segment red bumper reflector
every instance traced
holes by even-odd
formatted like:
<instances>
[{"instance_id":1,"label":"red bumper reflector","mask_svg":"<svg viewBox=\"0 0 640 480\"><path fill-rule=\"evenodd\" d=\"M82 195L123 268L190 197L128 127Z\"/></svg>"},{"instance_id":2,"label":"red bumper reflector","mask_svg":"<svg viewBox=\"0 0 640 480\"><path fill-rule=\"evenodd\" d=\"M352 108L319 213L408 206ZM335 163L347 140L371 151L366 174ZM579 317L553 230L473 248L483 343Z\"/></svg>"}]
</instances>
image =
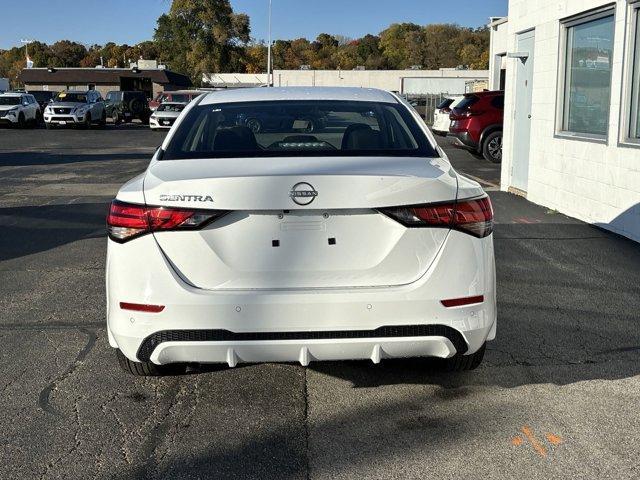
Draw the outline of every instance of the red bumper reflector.
<instances>
[{"instance_id":1,"label":"red bumper reflector","mask_svg":"<svg viewBox=\"0 0 640 480\"><path fill-rule=\"evenodd\" d=\"M124 310L130 310L144 312L154 313L158 313L164 310L165 306L159 305L140 304L124 302L120 302L120 308Z\"/></svg>"},{"instance_id":2,"label":"red bumper reflector","mask_svg":"<svg viewBox=\"0 0 640 480\"><path fill-rule=\"evenodd\" d=\"M476 296L460 298L444 300L441 300L442 305L448 308L474 304L481 303L485 300L483 295L478 295L480 296Z\"/></svg>"}]
</instances>

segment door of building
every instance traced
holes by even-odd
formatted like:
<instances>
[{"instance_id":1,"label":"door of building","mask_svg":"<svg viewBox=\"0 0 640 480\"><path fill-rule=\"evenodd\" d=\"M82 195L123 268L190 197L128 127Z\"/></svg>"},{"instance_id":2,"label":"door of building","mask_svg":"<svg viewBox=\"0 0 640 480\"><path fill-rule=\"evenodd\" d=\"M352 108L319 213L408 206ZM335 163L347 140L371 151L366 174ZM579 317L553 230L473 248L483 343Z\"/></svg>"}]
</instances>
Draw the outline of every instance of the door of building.
<instances>
[{"instance_id":1,"label":"door of building","mask_svg":"<svg viewBox=\"0 0 640 480\"><path fill-rule=\"evenodd\" d=\"M529 164L532 112L532 98L535 32L532 30L518 35L517 40L518 57L515 61L516 67L514 128L514 133L512 153L512 166L511 185L520 190L526 192L528 188Z\"/></svg>"}]
</instances>

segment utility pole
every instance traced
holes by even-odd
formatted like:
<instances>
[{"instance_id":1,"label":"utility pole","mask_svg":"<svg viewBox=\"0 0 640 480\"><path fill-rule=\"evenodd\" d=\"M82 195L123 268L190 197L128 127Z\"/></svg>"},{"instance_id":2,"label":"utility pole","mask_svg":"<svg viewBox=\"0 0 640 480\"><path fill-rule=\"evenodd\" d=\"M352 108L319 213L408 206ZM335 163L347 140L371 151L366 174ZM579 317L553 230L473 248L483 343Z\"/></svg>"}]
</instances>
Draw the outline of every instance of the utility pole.
<instances>
[{"instance_id":1,"label":"utility pole","mask_svg":"<svg viewBox=\"0 0 640 480\"><path fill-rule=\"evenodd\" d=\"M269 0L268 23L268 47L267 70L267 84L270 88L272 86L271 77L271 70L272 64L271 66L272 44L271 30L272 20L272 0Z\"/></svg>"}]
</instances>

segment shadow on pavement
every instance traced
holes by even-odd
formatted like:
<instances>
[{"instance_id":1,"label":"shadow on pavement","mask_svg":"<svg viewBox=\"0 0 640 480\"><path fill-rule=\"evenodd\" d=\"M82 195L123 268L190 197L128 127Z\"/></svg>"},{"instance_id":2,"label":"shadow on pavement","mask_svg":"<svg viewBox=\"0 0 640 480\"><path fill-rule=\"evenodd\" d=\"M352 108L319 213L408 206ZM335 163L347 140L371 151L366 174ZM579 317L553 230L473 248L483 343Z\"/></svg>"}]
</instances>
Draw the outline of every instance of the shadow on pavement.
<instances>
[{"instance_id":1,"label":"shadow on pavement","mask_svg":"<svg viewBox=\"0 0 640 480\"><path fill-rule=\"evenodd\" d=\"M70 163L110 161L117 160L149 160L152 156L148 153L124 153L120 154L116 153L94 154L63 154L40 151L38 152L0 152L0 167L15 166L42 165L71 164Z\"/></svg>"},{"instance_id":2,"label":"shadow on pavement","mask_svg":"<svg viewBox=\"0 0 640 480\"><path fill-rule=\"evenodd\" d=\"M0 208L0 228L3 232L0 236L0 261L16 258L36 253L50 250L63 245L84 239L101 237L106 236L103 226L109 206L108 202L102 203L83 203L68 205L39 205L35 206Z\"/></svg>"}]
</instances>

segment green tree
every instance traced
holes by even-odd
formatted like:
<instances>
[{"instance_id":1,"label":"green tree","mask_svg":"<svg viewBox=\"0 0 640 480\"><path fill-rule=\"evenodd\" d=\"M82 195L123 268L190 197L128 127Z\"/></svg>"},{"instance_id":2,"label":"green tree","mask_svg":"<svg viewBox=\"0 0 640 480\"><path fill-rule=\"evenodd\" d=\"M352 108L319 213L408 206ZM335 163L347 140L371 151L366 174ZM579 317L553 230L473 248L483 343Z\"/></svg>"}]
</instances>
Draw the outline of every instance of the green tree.
<instances>
[{"instance_id":1,"label":"green tree","mask_svg":"<svg viewBox=\"0 0 640 480\"><path fill-rule=\"evenodd\" d=\"M154 36L162 61L169 63L174 70L187 72L197 84L201 82L202 72L223 72L234 71L243 66L244 48L250 39L249 17L243 14L235 14L228 0L173 0L169 13L161 16L158 20Z\"/></svg>"},{"instance_id":2,"label":"green tree","mask_svg":"<svg viewBox=\"0 0 640 480\"><path fill-rule=\"evenodd\" d=\"M422 27L412 23L404 23L400 24L393 24L384 31L380 33L380 48L388 64L390 69L398 69L407 68L410 64L409 59L409 36L413 33L420 32Z\"/></svg>"}]
</instances>

